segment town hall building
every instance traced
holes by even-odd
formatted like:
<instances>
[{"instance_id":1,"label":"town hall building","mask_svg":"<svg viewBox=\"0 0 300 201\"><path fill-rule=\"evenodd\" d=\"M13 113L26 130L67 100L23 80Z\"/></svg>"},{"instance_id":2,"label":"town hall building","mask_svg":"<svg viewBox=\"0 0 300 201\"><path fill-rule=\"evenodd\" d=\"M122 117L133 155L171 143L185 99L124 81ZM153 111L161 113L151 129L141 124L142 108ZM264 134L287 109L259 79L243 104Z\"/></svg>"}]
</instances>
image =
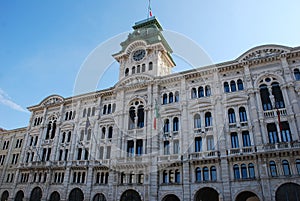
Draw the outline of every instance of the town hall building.
<instances>
[{"instance_id":1,"label":"town hall building","mask_svg":"<svg viewBox=\"0 0 300 201\"><path fill-rule=\"evenodd\" d=\"M277 45L265 45L252 48L234 60L207 66L203 66L178 73L172 73L172 68L176 65L172 57L172 49L162 33L162 26L154 16L134 24L133 31L121 45L121 50L112 56L119 64L119 78L114 87L66 98L59 95L51 95L36 105L28 107L31 114L28 126L24 128L0 131L0 201L241 201L300 201L300 47L289 47Z\"/></svg>"}]
</instances>

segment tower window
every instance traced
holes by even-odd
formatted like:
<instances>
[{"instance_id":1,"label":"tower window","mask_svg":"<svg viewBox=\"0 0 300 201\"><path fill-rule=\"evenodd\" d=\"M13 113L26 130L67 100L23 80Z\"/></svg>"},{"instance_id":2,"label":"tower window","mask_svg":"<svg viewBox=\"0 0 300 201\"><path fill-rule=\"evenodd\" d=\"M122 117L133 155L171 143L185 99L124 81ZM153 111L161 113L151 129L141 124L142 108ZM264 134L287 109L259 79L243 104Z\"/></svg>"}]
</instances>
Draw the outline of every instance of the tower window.
<instances>
[{"instance_id":1,"label":"tower window","mask_svg":"<svg viewBox=\"0 0 300 201\"><path fill-rule=\"evenodd\" d=\"M127 67L125 70L125 76L128 76L129 74L129 69Z\"/></svg>"},{"instance_id":2,"label":"tower window","mask_svg":"<svg viewBox=\"0 0 300 201\"><path fill-rule=\"evenodd\" d=\"M153 70L153 63L151 62L149 62L149 68L148 66L149 71Z\"/></svg>"}]
</instances>

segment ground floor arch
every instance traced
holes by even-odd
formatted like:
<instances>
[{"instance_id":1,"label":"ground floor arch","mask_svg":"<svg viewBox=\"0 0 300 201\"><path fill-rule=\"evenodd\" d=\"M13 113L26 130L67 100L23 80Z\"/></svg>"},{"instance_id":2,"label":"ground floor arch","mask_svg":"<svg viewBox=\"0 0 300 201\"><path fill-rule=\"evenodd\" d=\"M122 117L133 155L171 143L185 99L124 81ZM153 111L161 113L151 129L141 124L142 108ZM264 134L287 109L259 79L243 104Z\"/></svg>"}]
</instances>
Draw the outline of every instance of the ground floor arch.
<instances>
[{"instance_id":1,"label":"ground floor arch","mask_svg":"<svg viewBox=\"0 0 300 201\"><path fill-rule=\"evenodd\" d=\"M130 189L131 190L126 190L121 196L120 201L142 201L142 200L138 192L134 190Z\"/></svg>"},{"instance_id":2,"label":"ground floor arch","mask_svg":"<svg viewBox=\"0 0 300 201\"><path fill-rule=\"evenodd\" d=\"M9 192L7 190L3 192L1 196L1 201L7 201L9 196Z\"/></svg>"},{"instance_id":3,"label":"ground floor arch","mask_svg":"<svg viewBox=\"0 0 300 201\"><path fill-rule=\"evenodd\" d=\"M93 201L107 201L105 196L101 193L98 193L94 196Z\"/></svg>"},{"instance_id":4,"label":"ground floor arch","mask_svg":"<svg viewBox=\"0 0 300 201\"><path fill-rule=\"evenodd\" d=\"M16 194L14 201L23 201L24 196L24 192L21 190L19 190Z\"/></svg>"},{"instance_id":5,"label":"ground floor arch","mask_svg":"<svg viewBox=\"0 0 300 201\"><path fill-rule=\"evenodd\" d=\"M50 196L49 201L60 201L60 195L57 191L53 191L55 192L52 192Z\"/></svg>"},{"instance_id":6,"label":"ground floor arch","mask_svg":"<svg viewBox=\"0 0 300 201\"><path fill-rule=\"evenodd\" d=\"M194 201L219 201L219 193L214 189L209 187L205 187L197 191L196 195L195 193L195 197Z\"/></svg>"},{"instance_id":7,"label":"ground floor arch","mask_svg":"<svg viewBox=\"0 0 300 201\"><path fill-rule=\"evenodd\" d=\"M258 197L255 193L248 191L244 191L240 193L239 193L235 200L236 201L260 201Z\"/></svg>"},{"instance_id":8,"label":"ground floor arch","mask_svg":"<svg viewBox=\"0 0 300 201\"><path fill-rule=\"evenodd\" d=\"M31 192L30 198L29 201L41 201L42 195L42 191L40 187L35 187Z\"/></svg>"},{"instance_id":9,"label":"ground floor arch","mask_svg":"<svg viewBox=\"0 0 300 201\"><path fill-rule=\"evenodd\" d=\"M163 201L180 201L180 200L177 196L173 194L168 194L170 195L166 195L162 200Z\"/></svg>"},{"instance_id":10,"label":"ground floor arch","mask_svg":"<svg viewBox=\"0 0 300 201\"><path fill-rule=\"evenodd\" d=\"M278 201L300 201L300 185L293 183L284 183L286 184L282 184L276 191L275 200Z\"/></svg>"},{"instance_id":11,"label":"ground floor arch","mask_svg":"<svg viewBox=\"0 0 300 201\"><path fill-rule=\"evenodd\" d=\"M81 189L77 188L73 188L75 189L72 189L69 195L68 201L83 201L84 199L84 195Z\"/></svg>"}]
</instances>

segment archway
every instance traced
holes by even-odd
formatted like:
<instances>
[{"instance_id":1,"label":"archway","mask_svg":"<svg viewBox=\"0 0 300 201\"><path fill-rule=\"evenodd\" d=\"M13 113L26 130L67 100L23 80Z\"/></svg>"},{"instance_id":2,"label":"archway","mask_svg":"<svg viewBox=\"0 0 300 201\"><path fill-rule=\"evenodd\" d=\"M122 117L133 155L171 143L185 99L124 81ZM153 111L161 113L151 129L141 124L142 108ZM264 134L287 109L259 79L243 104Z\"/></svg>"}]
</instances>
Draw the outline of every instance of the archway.
<instances>
[{"instance_id":1,"label":"archway","mask_svg":"<svg viewBox=\"0 0 300 201\"><path fill-rule=\"evenodd\" d=\"M260 201L258 197L255 193L248 191L244 191L240 193L239 193L237 197L236 196L236 201Z\"/></svg>"},{"instance_id":2,"label":"archway","mask_svg":"<svg viewBox=\"0 0 300 201\"><path fill-rule=\"evenodd\" d=\"M212 188L208 187L206 187L201 189L196 193L195 197L195 201L219 201L219 195L217 191Z\"/></svg>"},{"instance_id":3,"label":"archway","mask_svg":"<svg viewBox=\"0 0 300 201\"><path fill-rule=\"evenodd\" d=\"M16 194L14 201L23 201L24 196L24 192L21 190L19 190Z\"/></svg>"},{"instance_id":4,"label":"archway","mask_svg":"<svg viewBox=\"0 0 300 201\"><path fill-rule=\"evenodd\" d=\"M300 185L293 183L287 183L283 184L277 189L276 194L276 201L300 201Z\"/></svg>"},{"instance_id":5,"label":"archway","mask_svg":"<svg viewBox=\"0 0 300 201\"><path fill-rule=\"evenodd\" d=\"M141 201L141 197L140 197L139 193L134 190L126 190L121 196L120 201Z\"/></svg>"},{"instance_id":6,"label":"archway","mask_svg":"<svg viewBox=\"0 0 300 201\"><path fill-rule=\"evenodd\" d=\"M36 187L32 190L29 201L41 201L42 195L42 191L40 187Z\"/></svg>"},{"instance_id":7,"label":"archway","mask_svg":"<svg viewBox=\"0 0 300 201\"><path fill-rule=\"evenodd\" d=\"M53 191L55 192L51 193L49 201L60 201L60 195L57 191Z\"/></svg>"},{"instance_id":8,"label":"archway","mask_svg":"<svg viewBox=\"0 0 300 201\"><path fill-rule=\"evenodd\" d=\"M99 193L95 195L93 199L93 201L107 201L105 197L102 193Z\"/></svg>"},{"instance_id":9,"label":"archway","mask_svg":"<svg viewBox=\"0 0 300 201\"><path fill-rule=\"evenodd\" d=\"M9 196L9 192L7 190L3 192L1 197L1 201L7 201Z\"/></svg>"},{"instance_id":10,"label":"archway","mask_svg":"<svg viewBox=\"0 0 300 201\"><path fill-rule=\"evenodd\" d=\"M173 194L168 194L170 195L166 195L162 200L163 201L180 201L180 200L177 196Z\"/></svg>"},{"instance_id":11,"label":"archway","mask_svg":"<svg viewBox=\"0 0 300 201\"><path fill-rule=\"evenodd\" d=\"M70 192L68 200L71 201L83 201L84 199L84 195L81 189L77 188L75 188Z\"/></svg>"}]
</instances>

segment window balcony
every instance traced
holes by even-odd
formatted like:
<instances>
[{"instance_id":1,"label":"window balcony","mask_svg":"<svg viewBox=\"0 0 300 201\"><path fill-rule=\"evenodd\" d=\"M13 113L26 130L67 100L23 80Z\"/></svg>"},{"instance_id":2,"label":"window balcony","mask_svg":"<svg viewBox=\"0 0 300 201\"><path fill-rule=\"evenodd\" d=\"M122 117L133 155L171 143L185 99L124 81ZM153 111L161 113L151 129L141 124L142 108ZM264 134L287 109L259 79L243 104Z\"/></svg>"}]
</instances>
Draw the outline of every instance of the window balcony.
<instances>
[{"instance_id":1,"label":"window balcony","mask_svg":"<svg viewBox=\"0 0 300 201\"><path fill-rule=\"evenodd\" d=\"M264 113L264 117L269 118L277 117L278 116L277 113L277 109L272 109L274 110L269 110L262 112ZM286 108L280 108L282 109L278 109L280 116L286 116L287 114Z\"/></svg>"},{"instance_id":2,"label":"window balcony","mask_svg":"<svg viewBox=\"0 0 300 201\"><path fill-rule=\"evenodd\" d=\"M300 148L300 142L298 141L294 141L290 142L284 142L273 144L266 144L260 147L261 150L262 148L262 151L273 150L292 149L290 148Z\"/></svg>"},{"instance_id":3,"label":"window balcony","mask_svg":"<svg viewBox=\"0 0 300 201\"><path fill-rule=\"evenodd\" d=\"M240 154L238 155L248 154L256 152L256 147L254 146L251 146L247 147L236 148L228 149L227 151L227 155L235 155Z\"/></svg>"},{"instance_id":4,"label":"window balcony","mask_svg":"<svg viewBox=\"0 0 300 201\"><path fill-rule=\"evenodd\" d=\"M190 159L193 160L205 159L210 158L214 158L219 157L220 153L219 151L215 150L210 150L212 151L199 152L191 153L190 155Z\"/></svg>"},{"instance_id":5,"label":"window balcony","mask_svg":"<svg viewBox=\"0 0 300 201\"><path fill-rule=\"evenodd\" d=\"M172 162L181 161L181 155L176 154L174 155L168 155L158 156L158 162Z\"/></svg>"}]
</instances>

